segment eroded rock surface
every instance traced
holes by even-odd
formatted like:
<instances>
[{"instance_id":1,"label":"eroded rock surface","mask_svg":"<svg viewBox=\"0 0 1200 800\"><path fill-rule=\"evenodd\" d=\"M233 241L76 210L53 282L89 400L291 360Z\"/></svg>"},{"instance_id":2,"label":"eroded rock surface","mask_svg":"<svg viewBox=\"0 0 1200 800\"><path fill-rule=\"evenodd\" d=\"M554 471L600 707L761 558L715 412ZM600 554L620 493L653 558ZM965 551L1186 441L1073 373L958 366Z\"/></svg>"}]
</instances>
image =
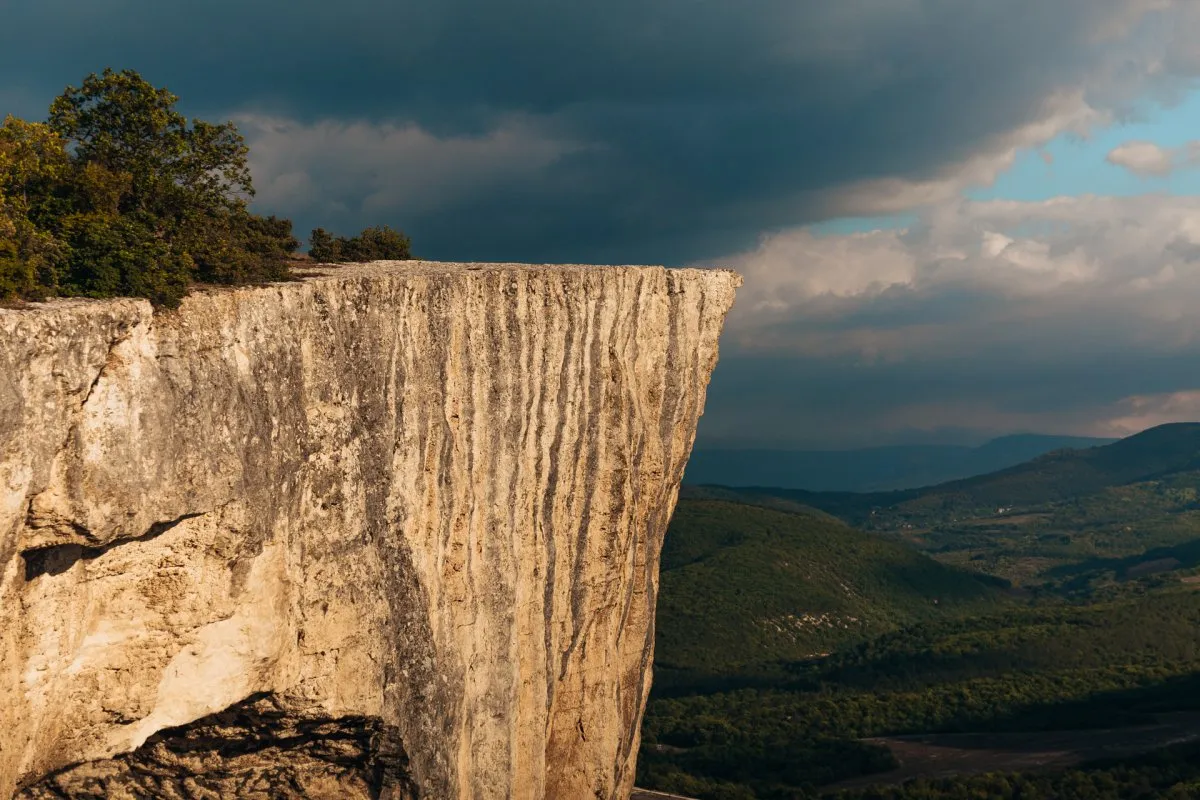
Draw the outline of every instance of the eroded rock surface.
<instances>
[{"instance_id":1,"label":"eroded rock surface","mask_svg":"<svg viewBox=\"0 0 1200 800\"><path fill-rule=\"evenodd\" d=\"M222 800L226 798L253 798L257 800L414 800L418 796L397 731L382 725L379 719L348 716L333 719L292 714L275 697L256 697L189 724L154 734L138 750L107 759L71 766L47 776L17 793L20 800L60 800L64 798L125 798L141 800Z\"/></svg>"},{"instance_id":2,"label":"eroded rock surface","mask_svg":"<svg viewBox=\"0 0 1200 800\"><path fill-rule=\"evenodd\" d=\"M730 272L631 267L544 267L398 262L346 267L290 284L196 293L177 312L154 314L144 301L60 301L26 310L0 310L0 796L294 796L609 799L628 795L650 671L659 551L716 356L719 331L740 279Z\"/></svg>"}]
</instances>

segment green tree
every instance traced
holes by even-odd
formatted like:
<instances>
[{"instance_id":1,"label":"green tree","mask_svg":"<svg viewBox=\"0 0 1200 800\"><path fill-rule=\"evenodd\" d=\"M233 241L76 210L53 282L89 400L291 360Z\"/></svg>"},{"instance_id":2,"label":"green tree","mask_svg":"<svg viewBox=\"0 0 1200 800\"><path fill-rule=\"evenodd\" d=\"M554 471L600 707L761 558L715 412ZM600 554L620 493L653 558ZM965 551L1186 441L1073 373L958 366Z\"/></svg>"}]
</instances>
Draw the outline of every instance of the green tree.
<instances>
[{"instance_id":1,"label":"green tree","mask_svg":"<svg viewBox=\"0 0 1200 800\"><path fill-rule=\"evenodd\" d=\"M342 258L351 261L396 260L407 260L411 258L409 237L387 226L375 226L364 229L360 235L349 240L343 247Z\"/></svg>"},{"instance_id":2,"label":"green tree","mask_svg":"<svg viewBox=\"0 0 1200 800\"><path fill-rule=\"evenodd\" d=\"M247 159L249 150L233 122L214 124L195 119L191 123L174 108L179 98L165 89L156 88L131 69L117 72L107 68L101 75L90 74L79 88L69 87L51 104L49 126L67 142L78 162L97 164L112 172L130 174L130 187L121 212L143 212L165 220L196 212L211 213L235 209L254 193Z\"/></svg>"},{"instance_id":3,"label":"green tree","mask_svg":"<svg viewBox=\"0 0 1200 800\"><path fill-rule=\"evenodd\" d=\"M40 298L52 291L57 281L56 267L62 261L63 245L51 232L40 229L36 222L51 210L50 198L71 167L62 139L45 124L28 122L9 115L0 128L0 297L13 296Z\"/></svg>"},{"instance_id":4,"label":"green tree","mask_svg":"<svg viewBox=\"0 0 1200 800\"><path fill-rule=\"evenodd\" d=\"M167 90L154 87L133 70L107 71L87 77L80 88L70 87L52 103L49 126L70 145L78 169L76 191L81 211L90 214L120 214L123 221L66 220L74 245L86 249L100 247L97 264L107 264L105 274L83 275L79 258L72 269L72 285L89 294L132 292L172 306L187 288L180 271L189 270L188 278L214 283L237 284L288 278L288 258L300 244L292 235L290 221L250 214L246 202L254 193L248 163L248 148L232 121L218 124L188 119L174 109L178 98ZM104 249L116 241L131 242L136 231L143 231L162 245L112 250ZM164 265L133 281L131 270L142 269L149 254L164 248ZM113 260L124 257L132 260L122 268ZM101 235L104 224L112 228Z\"/></svg>"},{"instance_id":5,"label":"green tree","mask_svg":"<svg viewBox=\"0 0 1200 800\"><path fill-rule=\"evenodd\" d=\"M365 229L357 236L348 238L333 236L321 228L314 229L310 236L310 257L315 261L323 263L347 263L380 260L411 260L411 242L408 236L387 226L373 226Z\"/></svg>"},{"instance_id":6,"label":"green tree","mask_svg":"<svg viewBox=\"0 0 1200 800\"><path fill-rule=\"evenodd\" d=\"M62 181L69 171L71 164L64 141L51 127L44 123L30 123L9 114L0 128L0 198L9 214L27 216L38 211L39 200L45 197L53 186Z\"/></svg>"},{"instance_id":7,"label":"green tree","mask_svg":"<svg viewBox=\"0 0 1200 800\"><path fill-rule=\"evenodd\" d=\"M0 127L0 298L40 299L58 294L100 297L123 295L145 297L160 305L176 306L193 282L240 284L289 279L291 257L299 246L289 220L250 213L248 202L254 196L246 143L233 122L213 123L186 117L175 108L178 98L166 89L155 87L134 71L105 69L101 74L90 74L79 87L69 86L51 105L48 122L28 122L9 116ZM330 261L409 258L409 238L387 227L371 228L351 239L314 236L314 251Z\"/></svg>"},{"instance_id":8,"label":"green tree","mask_svg":"<svg viewBox=\"0 0 1200 800\"><path fill-rule=\"evenodd\" d=\"M221 284L243 284L257 282L287 280L290 275L288 259L301 243L292 235L292 221L273 216L263 217L247 213L241 209L208 216L203 225L194 229L197 234L188 249L195 260L195 278L203 282Z\"/></svg>"},{"instance_id":9,"label":"green tree","mask_svg":"<svg viewBox=\"0 0 1200 800\"><path fill-rule=\"evenodd\" d=\"M330 234L322 228L317 228L311 231L309 254L312 260L321 263L338 263L341 259L339 240Z\"/></svg>"},{"instance_id":10,"label":"green tree","mask_svg":"<svg viewBox=\"0 0 1200 800\"><path fill-rule=\"evenodd\" d=\"M131 216L108 217L100 215L79 215L68 221L66 233L69 249L63 278L65 293L93 297L132 296L149 298L155 304L170 307L177 305L188 289L194 264L189 254L174 249L166 242L158 238L146 224Z\"/></svg>"}]
</instances>

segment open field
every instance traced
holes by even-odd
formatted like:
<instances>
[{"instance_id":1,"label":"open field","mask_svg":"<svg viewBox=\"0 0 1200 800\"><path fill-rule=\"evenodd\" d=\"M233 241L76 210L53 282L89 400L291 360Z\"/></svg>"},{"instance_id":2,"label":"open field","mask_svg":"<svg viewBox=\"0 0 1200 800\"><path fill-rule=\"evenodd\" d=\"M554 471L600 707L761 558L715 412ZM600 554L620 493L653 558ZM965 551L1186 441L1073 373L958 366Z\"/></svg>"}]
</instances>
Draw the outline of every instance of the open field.
<instances>
[{"instance_id":1,"label":"open field","mask_svg":"<svg viewBox=\"0 0 1200 800\"><path fill-rule=\"evenodd\" d=\"M937 734L870 738L863 741L888 746L902 766L890 772L844 781L825 787L827 791L861 788L873 785L900 783L918 777L944 777L991 772L1024 772L1043 769L1061 769L1098 759L1127 757L1171 745L1200 739L1200 712L1182 712L1159 715L1155 724L1104 729L1018 733Z\"/></svg>"}]
</instances>

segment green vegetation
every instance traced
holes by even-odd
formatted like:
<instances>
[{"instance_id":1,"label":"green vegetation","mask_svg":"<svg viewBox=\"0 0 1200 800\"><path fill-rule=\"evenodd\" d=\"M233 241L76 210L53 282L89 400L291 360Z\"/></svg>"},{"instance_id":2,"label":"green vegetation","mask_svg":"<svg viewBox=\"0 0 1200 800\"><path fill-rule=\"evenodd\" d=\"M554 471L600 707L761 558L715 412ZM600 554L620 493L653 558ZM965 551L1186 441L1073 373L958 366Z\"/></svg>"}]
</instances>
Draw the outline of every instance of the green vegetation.
<instances>
[{"instance_id":1,"label":"green vegetation","mask_svg":"<svg viewBox=\"0 0 1200 800\"><path fill-rule=\"evenodd\" d=\"M1112 487L1156 479L1169 474L1200 470L1200 423L1174 423L1159 426L1109 445L1078 450L1059 450L1001 471L924 488L875 493L823 492L768 488L752 488L731 490L741 497L774 497L819 508L857 525L944 520L956 516L993 513L1000 507L1019 509L1079 498Z\"/></svg>"},{"instance_id":2,"label":"green vegetation","mask_svg":"<svg viewBox=\"0 0 1200 800\"><path fill-rule=\"evenodd\" d=\"M408 237L386 226L366 228L359 236L347 238L333 236L320 227L311 232L309 254L314 261L324 263L360 262L378 260L411 260L410 241Z\"/></svg>"},{"instance_id":3,"label":"green vegetation","mask_svg":"<svg viewBox=\"0 0 1200 800\"><path fill-rule=\"evenodd\" d=\"M1031 590L1070 591L1085 595L1132 577L1200 565L1200 426L1196 424L1164 425L1115 444L1078 451L1060 451L996 473L924 489L875 494L819 493L771 489L728 490L707 486L690 492L792 510L803 505L819 508L861 528L907 542L944 563L990 574Z\"/></svg>"},{"instance_id":4,"label":"green vegetation","mask_svg":"<svg viewBox=\"0 0 1200 800\"><path fill-rule=\"evenodd\" d=\"M1082 450L1062 450L1000 472L947 484L920 492L919 499L909 504L911 509L955 508L974 509L1001 506L1017 507L1071 499L1099 491L1105 488L1153 478L1168 473L1200 468L1200 423L1180 423L1160 426L1110 445Z\"/></svg>"},{"instance_id":5,"label":"green vegetation","mask_svg":"<svg viewBox=\"0 0 1200 800\"><path fill-rule=\"evenodd\" d=\"M289 279L290 261L299 245L289 220L253 214L247 205L254 194L246 144L232 122L216 124L185 117L175 109L178 98L165 89L154 87L134 71L106 71L86 77L80 87L69 87L52 104L47 122L28 122L9 116L0 127L0 299L38 300L54 296L142 296L161 306L176 306L193 283L243 284ZM341 256L331 261L410 257L408 238L388 228L371 228L355 239L333 241Z\"/></svg>"},{"instance_id":6,"label":"green vegetation","mask_svg":"<svg viewBox=\"0 0 1200 800\"><path fill-rule=\"evenodd\" d=\"M814 657L905 625L992 609L1002 598L996 581L939 563L898 542L858 531L825 515L793 513L712 500L684 500L679 503L664 544L658 623L657 680L660 691L679 680L726 676L756 662Z\"/></svg>"},{"instance_id":7,"label":"green vegetation","mask_svg":"<svg viewBox=\"0 0 1200 800\"><path fill-rule=\"evenodd\" d=\"M889 735L941 732L1020 731L1088 728L1147 723L1154 713L1200 707L1200 591L1152 592L1098 605L1033 608L970 619L941 620L884 635L822 660L776 665L773 685L657 698L651 701L643 728L642 784L686 793L689 778L741 785L763 797L789 796L832 781L885 770L894 766L885 750L861 739ZM839 761L825 756L836 747L844 751ZM777 763L780 752L791 753L785 766ZM727 680L737 687L738 673Z\"/></svg>"},{"instance_id":8,"label":"green vegetation","mask_svg":"<svg viewBox=\"0 0 1200 800\"><path fill-rule=\"evenodd\" d=\"M1145 733L1162 727L1163 714L1200 710L1200 425L1172 425L1091 451L1057 453L997 474L911 492L867 495L689 487L667 535L660 592L655 688L644 722L638 784L701 798L817 798L832 783L853 779L859 785L898 766L884 736L1046 737L1055 741L1091 741L1083 732L1114 727L1142 732L1145 750L1174 740ZM1192 797L1200 785L1200 748L1193 746L1115 761L1024 773L1006 772L1005 762L956 778L919 777L900 786L845 790L841 798L1021 797ZM857 625L764 626L764 620L854 618ZM1200 714L1176 723L1200 737ZM907 762L898 776L921 775L921 766ZM868 530L854 530L832 518L833 513Z\"/></svg>"},{"instance_id":9,"label":"green vegetation","mask_svg":"<svg viewBox=\"0 0 1200 800\"><path fill-rule=\"evenodd\" d=\"M839 792L831 796L837 800L974 800L981 798L1036 800L1187 800L1200 796L1200 746L1189 744L1169 748L1137 758L1094 762L1085 768L1047 774L1027 774L1005 773L937 779L916 779L900 786L874 787L862 790Z\"/></svg>"}]
</instances>

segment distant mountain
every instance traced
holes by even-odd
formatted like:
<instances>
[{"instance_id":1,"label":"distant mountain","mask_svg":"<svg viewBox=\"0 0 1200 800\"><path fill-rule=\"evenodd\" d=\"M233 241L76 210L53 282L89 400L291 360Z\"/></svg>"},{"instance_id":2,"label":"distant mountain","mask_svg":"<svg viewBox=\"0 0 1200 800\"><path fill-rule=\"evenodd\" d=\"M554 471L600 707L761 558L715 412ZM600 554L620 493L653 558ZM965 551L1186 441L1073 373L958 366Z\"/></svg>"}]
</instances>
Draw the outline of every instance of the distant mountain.
<instances>
[{"instance_id":1,"label":"distant mountain","mask_svg":"<svg viewBox=\"0 0 1200 800\"><path fill-rule=\"evenodd\" d=\"M915 522L932 518L944 518L1005 510L1018 510L1083 497L1116 487L1200 470L1200 423L1173 423L1156 427L1107 445L1078 450L1057 450L997 472L915 489L867 493L806 491L784 488L748 487L733 489L706 486L693 488L685 497L719 497L773 507L802 506L814 507L852 524L865 524L872 515L909 517Z\"/></svg>"},{"instance_id":2,"label":"distant mountain","mask_svg":"<svg viewBox=\"0 0 1200 800\"><path fill-rule=\"evenodd\" d=\"M856 530L820 512L808 513L796 505L788 512L718 500L684 499L679 502L665 539L657 617L656 682L667 672L719 674L734 664L777 659L800 659L830 651L838 646L921 620L978 612L1000 603L1002 583L968 571L942 565L907 545L885 537Z\"/></svg>"},{"instance_id":3,"label":"distant mountain","mask_svg":"<svg viewBox=\"0 0 1200 800\"><path fill-rule=\"evenodd\" d=\"M1051 452L996 472L922 488L873 493L825 492L763 487L685 486L665 541L662 562L656 662L669 676L717 674L741 664L779 659L801 659L898 626L1002 602L995 579L945 562L951 550L994 556L992 543L1005 551L1004 558L1038 557L1051 566L1094 557L1125 558L1149 547L1175 546L1195 539L1192 516L1200 512L1200 422L1160 426L1104 446ZM918 539L941 560L930 558L912 545ZM1019 440L996 443L999 450L1024 446ZM1171 561L1192 562L1173 550ZM910 541L908 531L921 534Z\"/></svg>"},{"instance_id":4,"label":"distant mountain","mask_svg":"<svg viewBox=\"0 0 1200 800\"><path fill-rule=\"evenodd\" d=\"M1113 443L1114 439L1026 434L1001 437L977 447L938 445L893 446L841 451L699 449L692 453L683 482L694 485L711 484L730 486L772 486L813 491L839 491L872 492L927 486L1004 469L1052 451L1068 448L1083 449Z\"/></svg>"}]
</instances>

